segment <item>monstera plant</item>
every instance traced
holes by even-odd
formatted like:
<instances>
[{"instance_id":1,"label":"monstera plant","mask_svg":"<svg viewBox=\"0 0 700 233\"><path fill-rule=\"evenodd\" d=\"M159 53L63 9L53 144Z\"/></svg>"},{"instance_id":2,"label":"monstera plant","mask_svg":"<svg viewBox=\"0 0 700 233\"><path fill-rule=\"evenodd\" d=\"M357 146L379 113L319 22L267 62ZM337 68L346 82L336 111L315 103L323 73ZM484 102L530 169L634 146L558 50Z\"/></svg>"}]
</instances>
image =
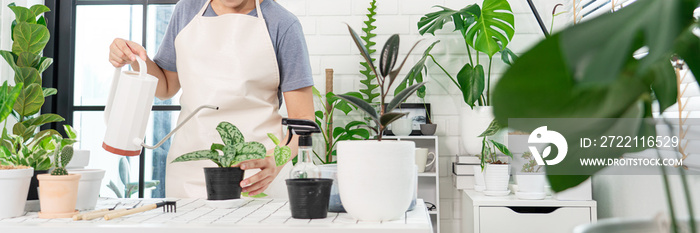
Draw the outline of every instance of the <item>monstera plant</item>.
<instances>
[{"instance_id":1,"label":"monstera plant","mask_svg":"<svg viewBox=\"0 0 700 233\"><path fill-rule=\"evenodd\" d=\"M464 102L470 106L491 106L490 93L491 71L493 58L495 54L499 53L503 62L510 65L517 56L506 47L514 36L515 30L514 16L507 0L484 0L481 7L474 3L459 10L455 10L442 6L437 6L441 10L429 13L422 17L418 23L419 34L423 35L427 33L434 35L435 31L441 30L446 23L453 22L455 29L459 31L464 40L467 51L469 62L465 64L457 74L456 79L438 63L433 55L427 54L463 93ZM485 76L484 68L479 57L481 52L488 56L488 71Z\"/></svg>"},{"instance_id":2,"label":"monstera plant","mask_svg":"<svg viewBox=\"0 0 700 233\"><path fill-rule=\"evenodd\" d=\"M700 73L700 39L693 32L699 26L692 14L700 3L698 0L679 0L671 1L639 0L613 13L605 14L565 29L543 40L521 56L506 72L495 88L493 102L495 118L504 124L510 119L543 119L539 121L525 121L521 124L508 123L509 127L524 131L530 131L543 125L548 125L550 130L559 130L570 144L565 159L556 165L547 165L546 170L552 189L558 192L577 185L605 166L582 167L578 162L580 158L592 158L607 159L619 158L623 153L645 150L651 147L637 145L623 147L584 149L577 144L581 137L598 138L603 135L642 137L656 136L655 124L648 121L653 119L651 106L656 105L661 112L676 103L678 82L671 63L672 57L677 56L684 61L697 78ZM689 192L685 176L680 176L684 184L684 189L690 207ZM562 119L563 123L556 125L547 124L548 119ZM669 207L673 206L669 194ZM691 211L690 216L693 220L692 208L687 208ZM677 231L675 221L672 228ZM682 174L684 169L677 169Z\"/></svg>"}]
</instances>

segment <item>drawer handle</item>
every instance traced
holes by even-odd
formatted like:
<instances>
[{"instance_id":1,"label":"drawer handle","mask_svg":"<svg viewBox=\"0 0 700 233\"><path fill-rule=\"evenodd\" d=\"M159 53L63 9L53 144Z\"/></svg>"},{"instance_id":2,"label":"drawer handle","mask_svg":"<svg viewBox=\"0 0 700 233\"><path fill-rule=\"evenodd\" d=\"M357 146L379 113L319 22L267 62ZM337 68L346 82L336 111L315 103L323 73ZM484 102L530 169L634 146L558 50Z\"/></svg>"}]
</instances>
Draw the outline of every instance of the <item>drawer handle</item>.
<instances>
[{"instance_id":1,"label":"drawer handle","mask_svg":"<svg viewBox=\"0 0 700 233\"><path fill-rule=\"evenodd\" d=\"M520 206L513 206L511 207L507 207L515 212L523 214L548 214L560 208L561 207L532 207L524 206L526 207Z\"/></svg>"}]
</instances>

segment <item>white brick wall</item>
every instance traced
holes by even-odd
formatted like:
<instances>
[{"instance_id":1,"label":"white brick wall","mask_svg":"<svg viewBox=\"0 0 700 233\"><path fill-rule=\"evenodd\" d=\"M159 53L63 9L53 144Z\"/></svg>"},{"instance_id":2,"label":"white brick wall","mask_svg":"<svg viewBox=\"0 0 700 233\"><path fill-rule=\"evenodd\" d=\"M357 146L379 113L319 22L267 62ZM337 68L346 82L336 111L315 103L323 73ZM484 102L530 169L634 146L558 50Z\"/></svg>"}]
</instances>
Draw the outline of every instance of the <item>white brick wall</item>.
<instances>
[{"instance_id":1,"label":"white brick wall","mask_svg":"<svg viewBox=\"0 0 700 233\"><path fill-rule=\"evenodd\" d=\"M335 70L334 87L335 92L357 91L360 86L359 80L363 77L359 72L361 58L346 29L345 23L350 25L360 34L370 0L276 0L299 17L302 24L309 49L316 88L325 91L325 68L331 68ZM447 25L433 36L420 37L416 24L424 14L436 10L431 6L442 5L455 9L460 9L466 5L482 1L467 0L378 0L376 22L376 48L379 52L384 42L391 34L398 33L401 37L401 55L407 53L411 45L421 38L427 39L415 49L404 70L404 73L430 43L438 38L441 42L434 48L433 53L441 64L452 74L456 74L467 60L464 42L458 34L451 32L454 26ZM441 233L459 233L461 214L459 193L452 187L450 163L453 155L460 153L459 119L459 110L462 105L462 95L452 83L431 61L429 67L428 86L426 102L430 103L434 115L433 121L439 124L437 134L440 138L440 195ZM516 34L509 48L520 54L543 37L535 19L525 1L510 1L515 14L516 26ZM506 67L500 60L500 56L495 56L492 74L493 81L498 78ZM407 102L420 102L415 96Z\"/></svg>"}]
</instances>

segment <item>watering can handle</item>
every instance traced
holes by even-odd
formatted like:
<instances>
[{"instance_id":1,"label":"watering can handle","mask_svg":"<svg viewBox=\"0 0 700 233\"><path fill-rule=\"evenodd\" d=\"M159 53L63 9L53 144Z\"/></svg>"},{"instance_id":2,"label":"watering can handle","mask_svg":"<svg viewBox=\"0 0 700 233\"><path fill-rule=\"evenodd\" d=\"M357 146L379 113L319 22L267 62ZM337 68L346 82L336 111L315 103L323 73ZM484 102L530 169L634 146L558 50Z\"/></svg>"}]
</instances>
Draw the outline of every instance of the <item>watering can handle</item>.
<instances>
[{"instance_id":1,"label":"watering can handle","mask_svg":"<svg viewBox=\"0 0 700 233\"><path fill-rule=\"evenodd\" d=\"M114 100L114 96L116 91L119 80L119 79L121 72L121 68L115 68L113 79L111 84L111 88L109 93L104 113L104 120L106 125L108 123L108 119L111 111L111 106ZM139 56L136 56L136 60L138 63L140 68L139 77L143 77L147 75L147 67L146 62L142 60Z\"/></svg>"}]
</instances>

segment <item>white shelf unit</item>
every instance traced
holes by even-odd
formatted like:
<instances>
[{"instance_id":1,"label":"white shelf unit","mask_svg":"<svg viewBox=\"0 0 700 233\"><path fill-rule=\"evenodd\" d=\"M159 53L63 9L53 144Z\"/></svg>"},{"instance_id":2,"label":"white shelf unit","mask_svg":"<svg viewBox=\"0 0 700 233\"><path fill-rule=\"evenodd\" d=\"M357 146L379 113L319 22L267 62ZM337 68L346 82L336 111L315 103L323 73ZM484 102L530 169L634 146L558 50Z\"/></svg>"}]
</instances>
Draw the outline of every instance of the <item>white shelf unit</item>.
<instances>
[{"instance_id":1,"label":"white shelf unit","mask_svg":"<svg viewBox=\"0 0 700 233\"><path fill-rule=\"evenodd\" d=\"M417 198L433 204L435 205L436 209L429 212L433 226L433 231L436 233L440 233L440 206L439 201L440 197L439 190L439 165L438 136L385 136L382 138L387 140L410 141L414 141L417 148L428 148L428 152L433 152L436 156L433 170L422 173L418 173L418 190Z\"/></svg>"}]
</instances>

